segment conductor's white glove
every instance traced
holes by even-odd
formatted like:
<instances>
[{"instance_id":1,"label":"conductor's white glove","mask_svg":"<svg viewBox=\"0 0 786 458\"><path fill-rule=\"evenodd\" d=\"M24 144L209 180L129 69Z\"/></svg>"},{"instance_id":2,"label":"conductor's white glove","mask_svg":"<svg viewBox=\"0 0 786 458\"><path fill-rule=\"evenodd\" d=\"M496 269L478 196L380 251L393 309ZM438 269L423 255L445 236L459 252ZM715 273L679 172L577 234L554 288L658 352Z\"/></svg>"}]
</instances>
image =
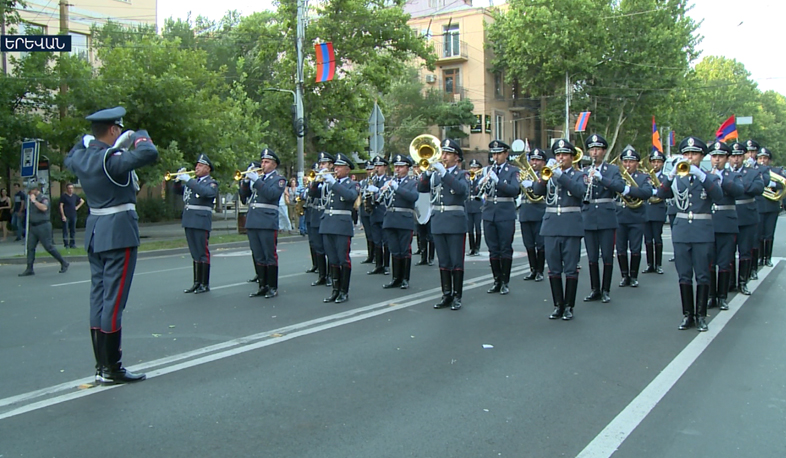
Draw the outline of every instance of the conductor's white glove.
<instances>
[{"instance_id":1,"label":"conductor's white glove","mask_svg":"<svg viewBox=\"0 0 786 458\"><path fill-rule=\"evenodd\" d=\"M88 134L89 135L84 135L82 139L83 144L86 148L89 147L89 143L96 138L92 135Z\"/></svg>"},{"instance_id":2,"label":"conductor's white glove","mask_svg":"<svg viewBox=\"0 0 786 458\"><path fill-rule=\"evenodd\" d=\"M132 136L135 132L131 130L127 130L121 134L115 142L114 145L115 148L128 149L131 145L133 143Z\"/></svg>"}]
</instances>

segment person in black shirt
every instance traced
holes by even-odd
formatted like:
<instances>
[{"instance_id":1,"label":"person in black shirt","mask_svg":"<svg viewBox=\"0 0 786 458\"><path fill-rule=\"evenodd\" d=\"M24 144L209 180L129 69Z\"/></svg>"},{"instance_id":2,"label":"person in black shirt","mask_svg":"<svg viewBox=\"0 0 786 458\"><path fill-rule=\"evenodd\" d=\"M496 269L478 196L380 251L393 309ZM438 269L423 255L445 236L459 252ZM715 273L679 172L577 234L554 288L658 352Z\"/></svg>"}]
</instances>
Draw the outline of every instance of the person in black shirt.
<instances>
[{"instance_id":1,"label":"person in black shirt","mask_svg":"<svg viewBox=\"0 0 786 458\"><path fill-rule=\"evenodd\" d=\"M66 248L76 248L75 241L75 237L77 218L77 211L84 203L83 199L74 193L74 185L70 183L66 184L66 192L61 195L59 207L61 218L63 222L63 243Z\"/></svg>"}]
</instances>

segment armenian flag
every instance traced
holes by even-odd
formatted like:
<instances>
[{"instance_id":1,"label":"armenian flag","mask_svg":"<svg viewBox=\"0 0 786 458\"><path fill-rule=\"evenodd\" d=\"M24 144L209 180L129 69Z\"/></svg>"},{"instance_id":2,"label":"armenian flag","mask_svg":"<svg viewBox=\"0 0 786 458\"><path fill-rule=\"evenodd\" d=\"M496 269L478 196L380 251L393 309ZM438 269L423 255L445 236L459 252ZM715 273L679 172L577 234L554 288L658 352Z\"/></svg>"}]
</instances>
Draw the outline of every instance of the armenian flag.
<instances>
[{"instance_id":1,"label":"armenian flag","mask_svg":"<svg viewBox=\"0 0 786 458\"><path fill-rule=\"evenodd\" d=\"M581 112L578 117L575 125L574 132L582 132L586 129L591 112Z\"/></svg>"},{"instance_id":2,"label":"armenian flag","mask_svg":"<svg viewBox=\"0 0 786 458\"><path fill-rule=\"evenodd\" d=\"M716 133L716 140L718 141L725 142L730 139L738 139L738 134L736 126L736 120L734 114L727 119L719 128Z\"/></svg>"},{"instance_id":3,"label":"armenian flag","mask_svg":"<svg viewBox=\"0 0 786 458\"><path fill-rule=\"evenodd\" d=\"M335 74L335 57L332 42L325 43L319 43L315 44L316 58L316 82L326 82L332 80Z\"/></svg>"},{"instance_id":4,"label":"armenian flag","mask_svg":"<svg viewBox=\"0 0 786 458\"><path fill-rule=\"evenodd\" d=\"M663 148L659 133L656 125L655 118L653 115L652 120L652 151L663 152Z\"/></svg>"}]
</instances>

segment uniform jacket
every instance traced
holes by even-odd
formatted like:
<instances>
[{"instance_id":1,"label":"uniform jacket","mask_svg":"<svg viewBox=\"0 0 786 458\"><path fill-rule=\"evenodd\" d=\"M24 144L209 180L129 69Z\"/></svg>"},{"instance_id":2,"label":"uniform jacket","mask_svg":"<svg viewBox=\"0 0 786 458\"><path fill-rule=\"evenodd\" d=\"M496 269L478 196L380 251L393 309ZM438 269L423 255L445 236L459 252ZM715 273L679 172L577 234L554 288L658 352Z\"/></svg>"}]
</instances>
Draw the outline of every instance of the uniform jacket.
<instances>
[{"instance_id":1,"label":"uniform jacket","mask_svg":"<svg viewBox=\"0 0 786 458\"><path fill-rule=\"evenodd\" d=\"M50 217L50 208L51 210L50 200L47 196L40 192L37 197L37 202L38 202L46 206L46 210L42 211L36 206L33 204L30 205L31 210L29 213L29 221L31 224L36 223L44 223L51 222ZM5 224L4 222L1 224Z\"/></svg>"},{"instance_id":2,"label":"uniform jacket","mask_svg":"<svg viewBox=\"0 0 786 458\"><path fill-rule=\"evenodd\" d=\"M582 204L582 200L587 191L586 174L582 171L576 170L571 167L558 178L552 177L550 181L539 180L533 184L533 192L537 195L547 196L545 200L547 208L543 218L540 235L545 236L577 236L581 238L584 234ZM563 207L568 211L562 212Z\"/></svg>"},{"instance_id":3,"label":"uniform jacket","mask_svg":"<svg viewBox=\"0 0 786 458\"><path fill-rule=\"evenodd\" d=\"M212 227L212 210L215 204L215 199L218 194L218 183L209 175L198 179L193 178L188 181L183 186L180 182L176 183L175 189L177 193L182 193L185 206L182 215L182 227L205 230L210 231ZM193 206L204 207L209 207L211 210L190 208Z\"/></svg>"},{"instance_id":4,"label":"uniform jacket","mask_svg":"<svg viewBox=\"0 0 786 458\"><path fill-rule=\"evenodd\" d=\"M328 194L327 188L327 184L323 182L313 181L310 185L308 191L308 197L311 204L311 209L309 223L312 227L319 228L321 223Z\"/></svg>"},{"instance_id":5,"label":"uniform jacket","mask_svg":"<svg viewBox=\"0 0 786 458\"><path fill-rule=\"evenodd\" d=\"M723 196L721 200L714 203L712 208L714 231L717 233L738 233L738 216L735 202L736 198L741 197L744 192L744 188L741 176L738 173L725 169L721 172L723 176L721 186L723 192Z\"/></svg>"},{"instance_id":6,"label":"uniform jacket","mask_svg":"<svg viewBox=\"0 0 786 458\"><path fill-rule=\"evenodd\" d=\"M245 224L246 229L254 229L279 230L279 202L286 186L287 180L275 170L264 176L261 176L252 184L246 181L241 182L240 191L241 199L248 199L248 211ZM263 207L255 207L255 205L263 205Z\"/></svg>"},{"instance_id":7,"label":"uniform jacket","mask_svg":"<svg viewBox=\"0 0 786 458\"><path fill-rule=\"evenodd\" d=\"M371 215L371 220L372 224L382 224L384 220L386 209L385 205L375 205L373 211ZM375 175L372 179L372 184L380 189L391 177L386 174L381 176ZM376 202L376 197L379 197L377 192L374 199Z\"/></svg>"},{"instance_id":8,"label":"uniform jacket","mask_svg":"<svg viewBox=\"0 0 786 458\"><path fill-rule=\"evenodd\" d=\"M533 202L527 197L527 193L522 191L521 196L521 204L519 208L519 222L537 222L542 221L546 207L545 199L543 199L539 202Z\"/></svg>"},{"instance_id":9,"label":"uniform jacket","mask_svg":"<svg viewBox=\"0 0 786 458\"><path fill-rule=\"evenodd\" d=\"M482 213L483 198L480 194L480 186L481 174L477 173L474 180L468 180L469 188L469 195L465 205L467 214Z\"/></svg>"},{"instance_id":10,"label":"uniform jacket","mask_svg":"<svg viewBox=\"0 0 786 458\"><path fill-rule=\"evenodd\" d=\"M367 201L364 197L366 190L367 186L372 184L372 177L368 177L360 181L361 199L361 208L359 209L361 217L369 218L372 213L375 206L373 203L369 204L369 208L367 210Z\"/></svg>"},{"instance_id":11,"label":"uniform jacket","mask_svg":"<svg viewBox=\"0 0 786 458\"><path fill-rule=\"evenodd\" d=\"M465 204L469 191L469 178L467 172L455 166L448 170L444 178L438 173L429 174L425 173L421 174L417 187L418 192L429 192L431 196L431 216L430 220L431 234L462 234L466 232L466 221Z\"/></svg>"},{"instance_id":12,"label":"uniform jacket","mask_svg":"<svg viewBox=\"0 0 786 458\"><path fill-rule=\"evenodd\" d=\"M652 195L652 188L651 177L646 173L639 171L635 171L631 176L638 186L631 186L627 197L644 200L646 202L639 207L634 209L627 205L620 195L618 196L617 205L617 218L618 224L643 224L646 220L646 203Z\"/></svg>"},{"instance_id":13,"label":"uniform jacket","mask_svg":"<svg viewBox=\"0 0 786 458\"><path fill-rule=\"evenodd\" d=\"M648 222L665 222L667 218L667 204L665 200L655 203L652 202L648 199L645 205L646 207L646 216L645 220ZM658 181L662 183L666 178L665 174L658 172L656 174Z\"/></svg>"},{"instance_id":14,"label":"uniform jacket","mask_svg":"<svg viewBox=\"0 0 786 458\"><path fill-rule=\"evenodd\" d=\"M760 172L757 168L751 167L742 167L734 171L741 176L743 187L743 194L736 199L736 205L738 221L738 226L747 226L759 223L759 218L758 205L755 198L761 195L765 186Z\"/></svg>"},{"instance_id":15,"label":"uniform jacket","mask_svg":"<svg viewBox=\"0 0 786 458\"><path fill-rule=\"evenodd\" d=\"M657 196L661 198L674 198L674 202L677 209L677 218L675 218L672 230L672 240L677 243L691 243L714 242L714 226L711 218L712 204L719 201L723 198L723 191L719 183L719 179L715 174L707 173L707 177L703 183L696 176L691 184L690 175L685 177L676 176L672 182L666 178L657 192ZM710 215L710 219L691 218L694 214Z\"/></svg>"},{"instance_id":16,"label":"uniform jacket","mask_svg":"<svg viewBox=\"0 0 786 458\"><path fill-rule=\"evenodd\" d=\"M760 195L756 197L759 213L779 213L781 208L781 202L772 201ZM761 172L764 185L766 188L771 180L770 172L776 173L782 176L786 176L783 170L777 167L758 165L757 163L758 168ZM779 183L775 181L776 189L781 191L784 187Z\"/></svg>"},{"instance_id":17,"label":"uniform jacket","mask_svg":"<svg viewBox=\"0 0 786 458\"><path fill-rule=\"evenodd\" d=\"M320 225L320 234L331 234L348 236L350 237L354 235L354 227L351 213L360 191L360 185L349 177L346 177L331 185L324 183L328 190L327 197L327 201ZM336 211L342 212L340 213L333 213Z\"/></svg>"},{"instance_id":18,"label":"uniform jacket","mask_svg":"<svg viewBox=\"0 0 786 458\"><path fill-rule=\"evenodd\" d=\"M149 138L149 134L141 129L133 136L137 139L135 148L131 150L116 150L98 140L93 140L86 149L81 142L74 147L65 158L64 165L77 175L86 195L87 203L91 209L106 209L120 205L136 203L136 191L132 177L134 169L153 163L158 159L158 151ZM134 209L105 215L90 214L87 218L85 232L85 250L92 244L93 253L139 246L138 215Z\"/></svg>"},{"instance_id":19,"label":"uniform jacket","mask_svg":"<svg viewBox=\"0 0 786 458\"><path fill-rule=\"evenodd\" d=\"M595 179L592 191L589 197L591 202L582 205L582 210L581 214L583 221L584 230L616 229L618 224L614 199L619 192L623 192L625 185L618 166L604 162L598 167L603 178L600 180ZM584 169L585 176L589 168ZM578 197L583 200L583 195ZM598 198L603 201L597 202Z\"/></svg>"},{"instance_id":20,"label":"uniform jacket","mask_svg":"<svg viewBox=\"0 0 786 458\"><path fill-rule=\"evenodd\" d=\"M387 209L383 223L383 229L399 229L414 230L416 224L414 208L419 196L417 189L417 183L415 178L407 176L400 180L399 186L393 194L391 205Z\"/></svg>"},{"instance_id":21,"label":"uniform jacket","mask_svg":"<svg viewBox=\"0 0 786 458\"><path fill-rule=\"evenodd\" d=\"M515 200L520 191L519 178L519 171L517 167L513 166L507 162L505 163L492 167L499 179L499 180L485 196L485 200L482 207L482 220L487 221L504 221L517 220Z\"/></svg>"}]
</instances>

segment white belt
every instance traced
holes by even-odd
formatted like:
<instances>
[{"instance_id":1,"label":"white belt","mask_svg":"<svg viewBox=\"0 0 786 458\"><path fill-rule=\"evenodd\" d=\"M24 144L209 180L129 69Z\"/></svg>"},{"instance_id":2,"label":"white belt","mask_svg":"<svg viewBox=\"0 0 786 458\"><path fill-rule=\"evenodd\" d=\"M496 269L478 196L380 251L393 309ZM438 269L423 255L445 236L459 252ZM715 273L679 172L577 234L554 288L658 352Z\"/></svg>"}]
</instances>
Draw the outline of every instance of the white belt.
<instances>
[{"instance_id":1,"label":"white belt","mask_svg":"<svg viewBox=\"0 0 786 458\"><path fill-rule=\"evenodd\" d=\"M712 215L705 213L696 213L690 212L686 213L682 212L678 212L676 215L677 218L686 219L690 222L695 219L699 219L704 220L712 219Z\"/></svg>"},{"instance_id":2,"label":"white belt","mask_svg":"<svg viewBox=\"0 0 786 458\"><path fill-rule=\"evenodd\" d=\"M329 209L325 209L325 213L330 216L335 215L350 215L353 213L349 210L345 210Z\"/></svg>"},{"instance_id":3,"label":"white belt","mask_svg":"<svg viewBox=\"0 0 786 458\"><path fill-rule=\"evenodd\" d=\"M737 205L741 205L753 203L755 202L755 200L754 198L750 198L748 199L740 200L736 200L735 203Z\"/></svg>"},{"instance_id":4,"label":"white belt","mask_svg":"<svg viewBox=\"0 0 786 458\"><path fill-rule=\"evenodd\" d=\"M515 199L511 197L497 197L493 198L493 200L494 203L501 202L513 202Z\"/></svg>"},{"instance_id":5,"label":"white belt","mask_svg":"<svg viewBox=\"0 0 786 458\"><path fill-rule=\"evenodd\" d=\"M388 207L387 210L389 212L402 212L415 214L415 210L414 209L399 207Z\"/></svg>"},{"instance_id":6,"label":"white belt","mask_svg":"<svg viewBox=\"0 0 786 458\"><path fill-rule=\"evenodd\" d=\"M252 203L248 206L250 206L250 208L265 208L269 209L278 210L278 205L259 203Z\"/></svg>"},{"instance_id":7,"label":"white belt","mask_svg":"<svg viewBox=\"0 0 786 458\"><path fill-rule=\"evenodd\" d=\"M713 204L712 209L714 211L721 211L725 210L732 211L730 210L736 211L736 205L717 205Z\"/></svg>"},{"instance_id":8,"label":"white belt","mask_svg":"<svg viewBox=\"0 0 786 458\"><path fill-rule=\"evenodd\" d=\"M135 210L135 204L131 203L127 203L110 207L100 208L90 208L90 214L98 216L102 216L114 214L129 211Z\"/></svg>"},{"instance_id":9,"label":"white belt","mask_svg":"<svg viewBox=\"0 0 786 458\"><path fill-rule=\"evenodd\" d=\"M547 213L557 213L557 214L573 212L580 212L582 208L578 207L561 207L557 206L559 207L547 207L546 210Z\"/></svg>"},{"instance_id":10,"label":"white belt","mask_svg":"<svg viewBox=\"0 0 786 458\"><path fill-rule=\"evenodd\" d=\"M437 211L441 212L450 211L464 211L465 207L464 206L452 205L444 206L446 205L432 205L432 211Z\"/></svg>"},{"instance_id":11,"label":"white belt","mask_svg":"<svg viewBox=\"0 0 786 458\"><path fill-rule=\"evenodd\" d=\"M207 211L213 212L212 211L212 207L208 206L200 205L187 205L189 204L185 205L185 210Z\"/></svg>"},{"instance_id":12,"label":"white belt","mask_svg":"<svg viewBox=\"0 0 786 458\"><path fill-rule=\"evenodd\" d=\"M614 199L612 198L601 198L597 199L590 199L590 201L589 202L593 204L602 203L610 203L614 201Z\"/></svg>"}]
</instances>

